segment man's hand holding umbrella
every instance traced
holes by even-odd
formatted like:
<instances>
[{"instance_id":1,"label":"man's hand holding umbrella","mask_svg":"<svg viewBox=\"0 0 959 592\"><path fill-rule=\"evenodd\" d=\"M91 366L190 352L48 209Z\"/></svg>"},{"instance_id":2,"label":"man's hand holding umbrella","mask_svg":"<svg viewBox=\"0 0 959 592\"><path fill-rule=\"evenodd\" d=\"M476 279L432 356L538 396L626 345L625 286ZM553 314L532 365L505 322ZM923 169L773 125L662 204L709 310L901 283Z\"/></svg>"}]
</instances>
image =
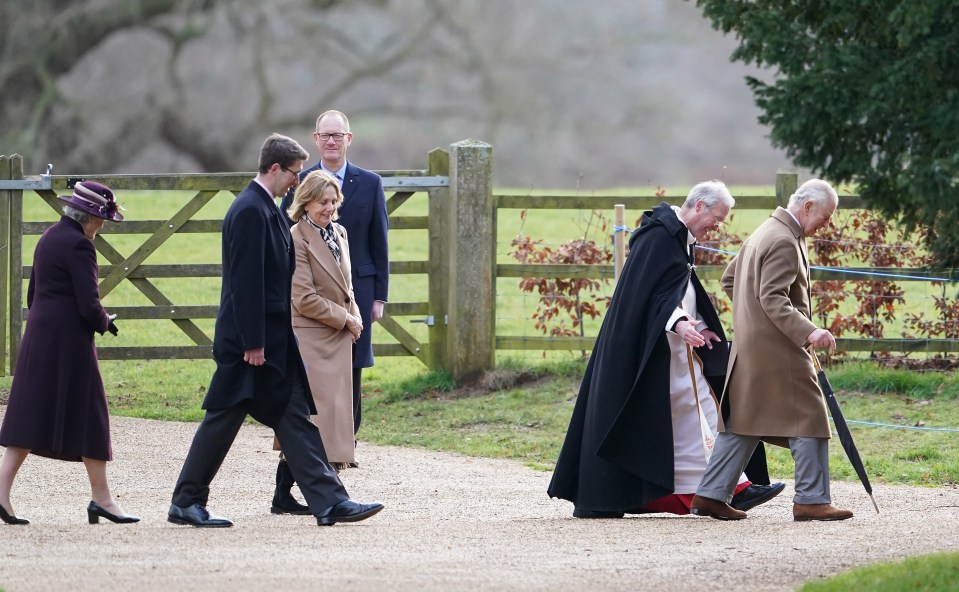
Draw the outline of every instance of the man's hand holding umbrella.
<instances>
[{"instance_id":1,"label":"man's hand holding umbrella","mask_svg":"<svg viewBox=\"0 0 959 592\"><path fill-rule=\"evenodd\" d=\"M835 338L829 330L816 328L807 338L807 342L813 347L822 349L827 347L829 355L831 355L835 352L836 346Z\"/></svg>"}]
</instances>

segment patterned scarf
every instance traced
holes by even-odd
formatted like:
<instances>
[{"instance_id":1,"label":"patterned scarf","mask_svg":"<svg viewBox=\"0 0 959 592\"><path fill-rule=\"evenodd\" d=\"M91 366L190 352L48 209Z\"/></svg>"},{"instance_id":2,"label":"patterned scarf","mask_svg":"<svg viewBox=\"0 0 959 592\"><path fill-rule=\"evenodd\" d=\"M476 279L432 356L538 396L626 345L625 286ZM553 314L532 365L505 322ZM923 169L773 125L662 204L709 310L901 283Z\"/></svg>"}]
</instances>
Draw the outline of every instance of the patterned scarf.
<instances>
[{"instance_id":1,"label":"patterned scarf","mask_svg":"<svg viewBox=\"0 0 959 592\"><path fill-rule=\"evenodd\" d=\"M334 231L332 229L332 222L328 228L324 228L314 223L307 215L306 218L310 225L314 227L329 247L338 264L340 263L341 257L340 248L337 242Z\"/></svg>"}]
</instances>

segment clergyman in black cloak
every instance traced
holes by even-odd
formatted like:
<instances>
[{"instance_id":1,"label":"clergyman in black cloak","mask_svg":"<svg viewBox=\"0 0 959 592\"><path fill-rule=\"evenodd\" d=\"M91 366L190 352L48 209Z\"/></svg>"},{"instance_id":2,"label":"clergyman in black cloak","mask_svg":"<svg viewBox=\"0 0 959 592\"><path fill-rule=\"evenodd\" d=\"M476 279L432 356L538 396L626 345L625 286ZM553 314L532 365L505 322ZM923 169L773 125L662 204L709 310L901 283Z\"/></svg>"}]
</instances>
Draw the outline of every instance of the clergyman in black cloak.
<instances>
[{"instance_id":1,"label":"clergyman in black cloak","mask_svg":"<svg viewBox=\"0 0 959 592\"><path fill-rule=\"evenodd\" d=\"M715 393L723 392L729 346L713 305L694 271L693 246L688 243L694 229L688 228L669 204L663 202L644 214L641 224L631 237L629 253L587 365L568 430L548 491L550 496L574 502L574 517L620 517L625 513L645 513L644 505L674 493L674 461L670 398L670 348L664 328L691 285L695 293L696 307L704 325L719 335L719 343L695 349L703 364L702 372ZM770 499L782 488L782 484L769 485L764 453L760 445L746 472L755 485L745 492L751 502L758 498ZM694 204L700 225L714 230L723 222L704 203ZM716 184L728 195L721 182L706 182Z\"/></svg>"}]
</instances>

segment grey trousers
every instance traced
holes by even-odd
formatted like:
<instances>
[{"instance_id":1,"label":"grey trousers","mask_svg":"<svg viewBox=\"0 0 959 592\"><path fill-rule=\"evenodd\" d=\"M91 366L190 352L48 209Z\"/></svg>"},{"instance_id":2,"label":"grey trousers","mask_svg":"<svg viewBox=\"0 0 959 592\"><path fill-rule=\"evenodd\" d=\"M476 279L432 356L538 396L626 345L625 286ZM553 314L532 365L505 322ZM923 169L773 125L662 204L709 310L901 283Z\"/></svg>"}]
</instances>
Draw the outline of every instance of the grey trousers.
<instances>
[{"instance_id":1,"label":"grey trousers","mask_svg":"<svg viewBox=\"0 0 959 592\"><path fill-rule=\"evenodd\" d=\"M742 435L729 432L720 432L718 436L704 475L696 492L699 496L730 503L739 478L760 440L758 436ZM827 438L796 437L788 439L790 450L795 463L795 494L793 500L795 504L816 504L831 503L829 483L828 442Z\"/></svg>"}]
</instances>

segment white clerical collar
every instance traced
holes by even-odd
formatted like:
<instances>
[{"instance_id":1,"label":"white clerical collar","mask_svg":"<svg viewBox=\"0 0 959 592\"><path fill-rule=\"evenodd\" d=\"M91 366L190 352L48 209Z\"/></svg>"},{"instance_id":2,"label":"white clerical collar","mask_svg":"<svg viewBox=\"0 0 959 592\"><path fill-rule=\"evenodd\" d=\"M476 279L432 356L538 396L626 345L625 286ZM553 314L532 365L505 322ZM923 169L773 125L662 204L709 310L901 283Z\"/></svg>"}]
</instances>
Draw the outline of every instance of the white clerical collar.
<instances>
[{"instance_id":1,"label":"white clerical collar","mask_svg":"<svg viewBox=\"0 0 959 592\"><path fill-rule=\"evenodd\" d=\"M680 214L681 212L681 208L677 206L671 206L671 208L674 212L679 220L687 230L687 245L691 245L696 242L696 238L689 230Z\"/></svg>"}]
</instances>

